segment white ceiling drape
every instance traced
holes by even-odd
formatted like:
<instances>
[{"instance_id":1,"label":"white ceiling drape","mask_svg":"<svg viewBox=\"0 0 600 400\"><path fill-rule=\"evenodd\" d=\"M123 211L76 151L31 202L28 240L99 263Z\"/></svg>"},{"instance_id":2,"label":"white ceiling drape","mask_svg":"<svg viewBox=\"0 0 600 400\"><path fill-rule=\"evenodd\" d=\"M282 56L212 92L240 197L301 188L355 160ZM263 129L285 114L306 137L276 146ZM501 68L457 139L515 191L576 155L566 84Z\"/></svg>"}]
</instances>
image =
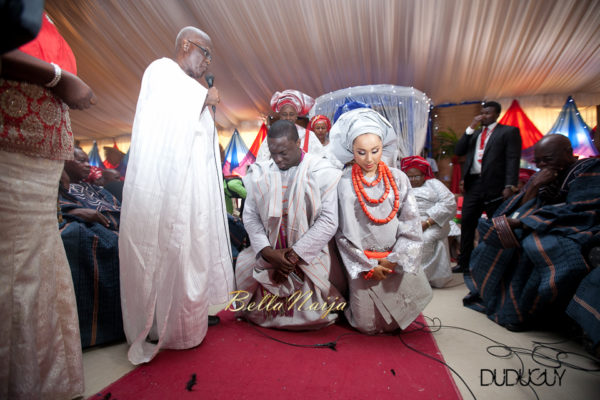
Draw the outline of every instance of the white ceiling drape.
<instances>
[{"instance_id":1,"label":"white ceiling drape","mask_svg":"<svg viewBox=\"0 0 600 400\"><path fill-rule=\"evenodd\" d=\"M180 28L192 24L211 35L215 50L211 68L222 102L217 111L217 123L230 130L248 121L256 121L270 112L268 102L273 92L288 88L300 90L314 97L351 86L386 84L418 88L436 103L544 95L574 96L580 107L600 103L600 6L597 0L208 0L114 0L46 0L46 10L73 49L78 61L79 74L98 95L98 104L90 110L72 112L74 132L78 139L119 137L130 132L142 74L146 66L156 58L172 55L175 37ZM578 102L577 94L584 94L591 104Z\"/></svg>"}]
</instances>

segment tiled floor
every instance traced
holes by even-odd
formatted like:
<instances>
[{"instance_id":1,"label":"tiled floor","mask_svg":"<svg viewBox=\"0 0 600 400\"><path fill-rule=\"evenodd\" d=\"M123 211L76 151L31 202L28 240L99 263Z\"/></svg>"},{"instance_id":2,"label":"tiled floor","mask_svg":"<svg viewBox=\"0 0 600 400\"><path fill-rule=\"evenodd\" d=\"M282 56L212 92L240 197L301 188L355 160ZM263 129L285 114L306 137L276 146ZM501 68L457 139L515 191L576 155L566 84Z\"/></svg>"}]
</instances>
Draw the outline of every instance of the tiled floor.
<instances>
[{"instance_id":1,"label":"tiled floor","mask_svg":"<svg viewBox=\"0 0 600 400\"><path fill-rule=\"evenodd\" d=\"M534 341L545 342L563 342L552 345L562 350L588 355L579 344L569 341L564 342L565 338L553 333L539 332L513 333L493 323L483 315L462 306L462 298L467 292L460 275L455 274L451 287L440 289L434 289L434 298L422 314L428 317L440 319L443 326L434 336L447 364L460 374L466 385L455 374L453 376L460 391L465 399L505 400L534 399L553 399L585 400L600 398L600 372L586 372L563 366L553 370L548 361L546 366L535 363L530 356L521 355L525 368L525 381L532 381L530 385L515 384L516 371L522 366L515 355L505 358L500 358L490 355L487 350L494 340L508 346L533 350ZM91 349L84 352L84 362L86 391L85 398L92 395L133 369L126 356L127 347L124 343L107 347ZM560 359L583 367L600 369L600 364L590 362L584 358L569 355ZM487 336L490 340L459 328L469 329ZM497 347L494 352L499 355L505 355L506 351ZM555 351L541 350L541 354L552 355ZM531 369L531 379L527 372ZM495 372L495 384L492 376Z\"/></svg>"}]
</instances>

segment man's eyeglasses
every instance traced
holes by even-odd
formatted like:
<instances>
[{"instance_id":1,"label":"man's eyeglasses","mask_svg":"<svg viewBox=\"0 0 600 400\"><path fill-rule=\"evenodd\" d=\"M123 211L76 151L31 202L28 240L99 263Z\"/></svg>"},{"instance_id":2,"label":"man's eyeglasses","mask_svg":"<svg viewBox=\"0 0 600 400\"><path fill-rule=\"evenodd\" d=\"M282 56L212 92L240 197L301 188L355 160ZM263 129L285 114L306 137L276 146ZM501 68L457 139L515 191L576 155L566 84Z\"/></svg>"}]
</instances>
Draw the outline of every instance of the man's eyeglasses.
<instances>
[{"instance_id":1,"label":"man's eyeglasses","mask_svg":"<svg viewBox=\"0 0 600 400\"><path fill-rule=\"evenodd\" d=\"M423 177L425 175L421 175L409 176L408 175L406 176L410 179L408 180L417 180Z\"/></svg>"},{"instance_id":2,"label":"man's eyeglasses","mask_svg":"<svg viewBox=\"0 0 600 400\"><path fill-rule=\"evenodd\" d=\"M210 61L212 61L212 57L210 52L205 48L194 42L190 40L187 41L190 43L191 43L200 49L203 53L204 57Z\"/></svg>"}]
</instances>

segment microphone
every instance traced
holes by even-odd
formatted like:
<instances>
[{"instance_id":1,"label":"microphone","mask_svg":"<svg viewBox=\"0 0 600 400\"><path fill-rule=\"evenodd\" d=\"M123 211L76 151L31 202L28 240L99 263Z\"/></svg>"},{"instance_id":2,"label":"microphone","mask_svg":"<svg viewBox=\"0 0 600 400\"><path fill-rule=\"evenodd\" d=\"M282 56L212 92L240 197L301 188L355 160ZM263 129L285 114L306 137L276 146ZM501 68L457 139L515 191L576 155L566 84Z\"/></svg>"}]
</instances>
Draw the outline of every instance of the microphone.
<instances>
[{"instance_id":1,"label":"microphone","mask_svg":"<svg viewBox=\"0 0 600 400\"><path fill-rule=\"evenodd\" d=\"M210 73L205 76L205 79L207 83L209 88L212 88L214 84L214 75L211 73Z\"/></svg>"},{"instance_id":2,"label":"microphone","mask_svg":"<svg viewBox=\"0 0 600 400\"><path fill-rule=\"evenodd\" d=\"M214 75L211 73L210 73L205 76L205 78L206 82L209 88L212 88L214 84ZM211 106L213 113L213 115L216 111L216 106L214 105Z\"/></svg>"}]
</instances>

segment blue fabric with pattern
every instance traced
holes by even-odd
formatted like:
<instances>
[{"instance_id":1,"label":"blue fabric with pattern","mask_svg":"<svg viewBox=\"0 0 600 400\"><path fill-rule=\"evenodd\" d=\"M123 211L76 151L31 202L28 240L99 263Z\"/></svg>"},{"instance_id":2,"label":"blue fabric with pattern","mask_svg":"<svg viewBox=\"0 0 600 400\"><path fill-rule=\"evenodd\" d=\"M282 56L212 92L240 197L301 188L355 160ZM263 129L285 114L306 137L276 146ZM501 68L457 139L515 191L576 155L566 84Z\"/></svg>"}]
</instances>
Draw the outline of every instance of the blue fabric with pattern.
<instances>
[{"instance_id":1,"label":"blue fabric with pattern","mask_svg":"<svg viewBox=\"0 0 600 400\"><path fill-rule=\"evenodd\" d=\"M100 187L87 183L71 184L69 192L61 188L59 195L59 200L63 221L59 226L63 242L72 274L76 298L81 338L83 348L101 344L124 340L124 336L120 298L119 262L118 251L118 234L120 211L120 203L112 194ZM99 223L89 223L66 212L76 208L85 208L97 210L107 217L111 224L108 228Z\"/></svg>"},{"instance_id":2,"label":"blue fabric with pattern","mask_svg":"<svg viewBox=\"0 0 600 400\"><path fill-rule=\"evenodd\" d=\"M525 190L505 202L497 211L495 216L504 215L520 219L529 229L516 229L514 233L521 246L517 248L503 248L495 228L491 220L481 219L478 228L480 242L472 254L470 265L470 274L465 274L465 282L470 291L463 301L467 307L486 313L489 318L501 325L516 324L552 324L562 317L578 286L591 270L581 251L600 230L600 159L587 159L579 161L569 170L562 186L556 188L552 195L556 202L535 198L520 207L519 203Z\"/></svg>"}]
</instances>

